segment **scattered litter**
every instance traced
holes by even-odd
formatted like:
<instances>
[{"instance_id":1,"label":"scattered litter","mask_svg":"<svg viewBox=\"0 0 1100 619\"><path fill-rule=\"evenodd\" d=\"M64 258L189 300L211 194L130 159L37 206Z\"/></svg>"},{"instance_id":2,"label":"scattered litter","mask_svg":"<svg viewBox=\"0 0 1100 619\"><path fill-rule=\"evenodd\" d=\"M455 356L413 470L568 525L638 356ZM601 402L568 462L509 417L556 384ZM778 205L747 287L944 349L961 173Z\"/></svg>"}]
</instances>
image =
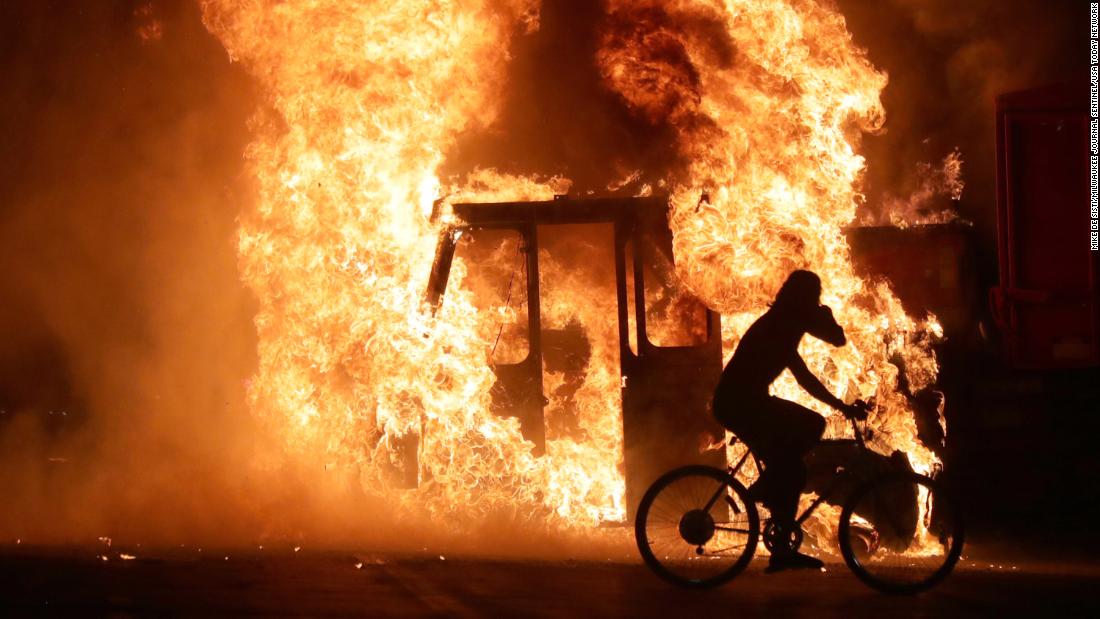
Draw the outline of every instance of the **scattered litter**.
<instances>
[{"instance_id":1,"label":"scattered litter","mask_svg":"<svg viewBox=\"0 0 1100 619\"><path fill-rule=\"evenodd\" d=\"M301 547L299 546L294 546L292 550L296 553L300 551Z\"/></svg>"},{"instance_id":2,"label":"scattered litter","mask_svg":"<svg viewBox=\"0 0 1100 619\"><path fill-rule=\"evenodd\" d=\"M356 569L362 569L363 565L364 564L360 561L361 562L357 562L353 565L355 565Z\"/></svg>"},{"instance_id":3,"label":"scattered litter","mask_svg":"<svg viewBox=\"0 0 1100 619\"><path fill-rule=\"evenodd\" d=\"M127 561L136 559L136 556L124 553L120 553L118 557L122 560L126 560Z\"/></svg>"},{"instance_id":4,"label":"scattered litter","mask_svg":"<svg viewBox=\"0 0 1100 619\"><path fill-rule=\"evenodd\" d=\"M439 559L442 561L444 561L446 560L444 556L443 555L439 555Z\"/></svg>"},{"instance_id":5,"label":"scattered litter","mask_svg":"<svg viewBox=\"0 0 1100 619\"><path fill-rule=\"evenodd\" d=\"M100 536L102 537L98 537L98 541L108 546L109 548L112 544L112 541L110 537L104 536Z\"/></svg>"}]
</instances>

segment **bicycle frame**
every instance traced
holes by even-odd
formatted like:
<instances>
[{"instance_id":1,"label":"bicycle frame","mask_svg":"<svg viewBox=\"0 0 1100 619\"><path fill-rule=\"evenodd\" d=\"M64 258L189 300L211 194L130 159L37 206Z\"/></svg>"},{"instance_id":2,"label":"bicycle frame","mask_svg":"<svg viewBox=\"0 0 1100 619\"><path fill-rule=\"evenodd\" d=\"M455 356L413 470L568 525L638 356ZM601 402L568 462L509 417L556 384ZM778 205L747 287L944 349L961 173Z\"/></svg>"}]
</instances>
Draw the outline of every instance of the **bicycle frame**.
<instances>
[{"instance_id":1,"label":"bicycle frame","mask_svg":"<svg viewBox=\"0 0 1100 619\"><path fill-rule=\"evenodd\" d=\"M796 519L796 523L801 526L813 513L834 491L848 473L848 462L843 466L839 468L826 487L804 511ZM859 454L868 450L862 433L853 418L851 422L854 439L822 439L818 445L857 445ZM759 472L763 470L760 460L751 451L746 443L746 450L737 463L728 467L727 472L734 479L751 454ZM721 486L707 503L704 509L709 511L724 492L726 486ZM736 514L741 511L734 502L730 503ZM735 436L730 442L731 447L739 440Z\"/></svg>"},{"instance_id":2,"label":"bicycle frame","mask_svg":"<svg viewBox=\"0 0 1100 619\"><path fill-rule=\"evenodd\" d=\"M885 470L873 462L860 462L861 458L879 457L866 443L872 436L870 428L862 431L853 419L853 438L819 441L837 454L822 454L832 471L821 469L812 485L819 494L797 518L795 529L773 520L760 521L755 498L736 477L751 455L761 471L764 464L747 448L725 471L705 465L689 465L668 471L648 489L639 506L634 538L645 564L662 578L684 587L707 588L727 582L742 572L752 560L759 540L772 554L768 571L786 569L785 561L774 559L784 551L797 552L803 541L802 526L826 499L841 508L836 538L846 565L870 587L889 593L915 593L933 587L950 573L961 555L965 532L951 499L931 476L909 470ZM934 496L945 499L946 508L935 531L942 553L911 547L920 522L912 516L923 518L927 528ZM682 483L701 483L718 486L710 495L674 490ZM891 488L912 488L916 505ZM715 531L730 532L734 536L715 538ZM711 511L722 500L730 509ZM733 436L729 446L736 446L739 439ZM698 563L699 557L717 562ZM870 509L862 501L870 497ZM699 572L699 566L715 566ZM869 512L854 520L861 511ZM650 522L656 513L656 525Z\"/></svg>"}]
</instances>

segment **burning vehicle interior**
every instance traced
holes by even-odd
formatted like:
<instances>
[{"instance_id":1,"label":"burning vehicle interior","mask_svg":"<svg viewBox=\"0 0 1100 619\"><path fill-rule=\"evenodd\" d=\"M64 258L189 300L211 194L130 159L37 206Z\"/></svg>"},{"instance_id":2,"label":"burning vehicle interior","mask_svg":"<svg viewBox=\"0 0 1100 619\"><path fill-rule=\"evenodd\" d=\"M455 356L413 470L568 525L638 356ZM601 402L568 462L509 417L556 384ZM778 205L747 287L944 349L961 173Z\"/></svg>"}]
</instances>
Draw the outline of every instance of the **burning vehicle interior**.
<instances>
[{"instance_id":1,"label":"burning vehicle interior","mask_svg":"<svg viewBox=\"0 0 1100 619\"><path fill-rule=\"evenodd\" d=\"M722 451L699 449L723 433L708 414L711 395L722 362L720 318L680 284L673 265L667 197L572 200L560 196L549 202L454 205L455 216L464 224L443 231L428 284L427 301L434 309L442 303L456 255L465 268L464 279L456 282L474 294L483 309L500 315L489 358L497 378L492 390L494 411L519 419L522 436L532 442L535 455L545 455L547 439L590 440L582 390L595 386L602 391L620 389L621 405L613 397L603 401L608 408L594 413L622 424L622 471L625 481L625 506L636 505L646 487L672 465L696 462L723 463ZM577 311L580 304L592 311Z\"/></svg>"}]
</instances>

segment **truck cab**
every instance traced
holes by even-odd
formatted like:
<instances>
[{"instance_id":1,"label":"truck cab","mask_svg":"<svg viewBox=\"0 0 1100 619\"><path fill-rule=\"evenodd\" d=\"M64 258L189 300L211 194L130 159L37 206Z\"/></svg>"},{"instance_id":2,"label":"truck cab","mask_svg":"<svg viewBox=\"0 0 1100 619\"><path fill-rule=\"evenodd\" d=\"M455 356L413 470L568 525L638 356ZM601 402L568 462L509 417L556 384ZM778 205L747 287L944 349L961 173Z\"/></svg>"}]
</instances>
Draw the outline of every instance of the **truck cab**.
<instances>
[{"instance_id":1,"label":"truck cab","mask_svg":"<svg viewBox=\"0 0 1100 619\"><path fill-rule=\"evenodd\" d=\"M511 317L488 337L493 343L489 363L497 378L491 394L495 413L517 418L525 438L533 443L536 456L544 453L548 430L546 408L555 393L568 401L571 386L590 364L595 336L617 344L618 388L620 393L627 518L633 520L634 510L647 487L665 470L693 462L725 467L725 451L706 448L708 437L723 436L709 410L710 400L722 368L721 319L680 284L674 270L667 197L636 198L578 199L559 197L550 201L465 204L452 205L457 223L441 233L426 293L426 303L433 312L445 302L452 268L458 256L468 281L488 282L480 287L487 305ZM560 313L563 298L567 304L597 304L614 312L588 324L546 320L551 313ZM555 372L553 393L547 394L546 374ZM561 295L560 285L568 279L573 287ZM579 283L605 281L606 285Z\"/></svg>"}]
</instances>

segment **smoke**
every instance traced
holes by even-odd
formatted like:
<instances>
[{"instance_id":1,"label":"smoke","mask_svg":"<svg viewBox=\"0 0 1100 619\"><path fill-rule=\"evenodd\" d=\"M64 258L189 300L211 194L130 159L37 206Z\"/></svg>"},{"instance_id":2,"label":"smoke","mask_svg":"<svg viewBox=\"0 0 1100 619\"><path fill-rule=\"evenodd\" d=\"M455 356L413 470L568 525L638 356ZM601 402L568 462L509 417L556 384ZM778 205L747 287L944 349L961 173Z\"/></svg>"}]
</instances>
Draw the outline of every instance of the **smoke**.
<instances>
[{"instance_id":1,"label":"smoke","mask_svg":"<svg viewBox=\"0 0 1100 619\"><path fill-rule=\"evenodd\" d=\"M941 162L957 149L965 163L961 174L966 187L957 206L962 218L974 223L988 271L993 266L995 223L995 97L1002 93L1057 83L1081 83L1086 74L1087 4L1063 0L979 0L961 3L948 0L895 0L871 3L854 0L837 0L857 44L866 47L870 61L890 76L882 97L887 116L883 133L864 138L864 153L869 163L863 191L867 198L859 217L864 220L890 221L889 204L906 204L893 198L915 194L927 186L929 176L943 170ZM946 198L939 209L953 208Z\"/></svg>"},{"instance_id":2,"label":"smoke","mask_svg":"<svg viewBox=\"0 0 1100 619\"><path fill-rule=\"evenodd\" d=\"M237 204L248 191L240 176L241 153L248 138L246 119L255 101L249 81L226 63L217 42L204 32L190 3L116 1L91 3L4 3L0 20L4 24L2 193L0 197L0 450L0 539L34 541L93 540L99 535L131 536L148 540L230 533L252 507L243 502L241 471L251 456L250 418L242 406L242 382L253 362L250 301L237 282L233 241Z\"/></svg>"},{"instance_id":3,"label":"smoke","mask_svg":"<svg viewBox=\"0 0 1100 619\"><path fill-rule=\"evenodd\" d=\"M255 84L201 23L199 8L191 1L114 1L93 3L5 3L0 12L4 88L0 93L4 141L0 142L0 497L0 544L94 543L101 535L123 545L302 543L303 547L365 545L377 550L439 548L469 552L569 554L603 552L599 543L583 548L555 543L520 523L501 520L483 524L495 539L525 540L499 547L475 536L457 541L438 528L396 520L392 509L363 494L358 480L332 475L325 462L286 462L245 405L246 383L256 370L255 302L240 282L237 260L237 217L256 197L243 155L253 136L249 121L262 101Z\"/></svg>"},{"instance_id":4,"label":"smoke","mask_svg":"<svg viewBox=\"0 0 1100 619\"><path fill-rule=\"evenodd\" d=\"M560 175L572 180L572 194L609 193L609 184L618 192L630 196L644 183L652 183L677 163L674 145L676 137L672 125L651 123L629 112L617 94L607 89L595 61L605 20L604 3L592 0L543 0L538 29L515 37L501 112L489 131L471 132L463 136L449 154L442 174L461 176L473 169L489 167L519 175Z\"/></svg>"},{"instance_id":5,"label":"smoke","mask_svg":"<svg viewBox=\"0 0 1100 619\"><path fill-rule=\"evenodd\" d=\"M836 0L856 43L865 48L872 63L891 78L882 96L887 118L882 132L863 137L863 150L868 162L859 221L888 222L900 220L890 205L910 204L909 196L926 190L931 176L944 172L943 161L958 150L965 165L961 176L967 188L957 203L946 192L929 208L929 220L948 220L956 207L963 219L976 223L987 254L991 256L994 230L994 100L1001 93L1052 83L1080 80L1085 66L1083 5L1066 0L981 0L959 3L948 0L892 0L888 2ZM668 123L648 122L645 116L629 113L624 102L607 88L594 63L600 35L608 26L604 2L589 0L545 0L538 30L516 37L501 114L490 131L467 134L450 154L445 173L458 175L480 166L520 174L558 174L574 180L573 193L607 192L609 187L627 194L679 168L675 133ZM656 55L669 51L660 49L661 15L651 11L654 23L638 26L634 34L650 36L646 48ZM714 35L715 51L735 59L737 51ZM686 25L706 36L706 22L702 19ZM686 65L668 57L668 67ZM623 183L634 171L641 172L632 182ZM655 110L671 102L654 100Z\"/></svg>"}]
</instances>

